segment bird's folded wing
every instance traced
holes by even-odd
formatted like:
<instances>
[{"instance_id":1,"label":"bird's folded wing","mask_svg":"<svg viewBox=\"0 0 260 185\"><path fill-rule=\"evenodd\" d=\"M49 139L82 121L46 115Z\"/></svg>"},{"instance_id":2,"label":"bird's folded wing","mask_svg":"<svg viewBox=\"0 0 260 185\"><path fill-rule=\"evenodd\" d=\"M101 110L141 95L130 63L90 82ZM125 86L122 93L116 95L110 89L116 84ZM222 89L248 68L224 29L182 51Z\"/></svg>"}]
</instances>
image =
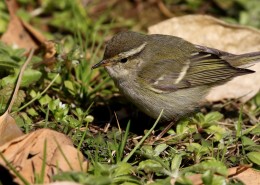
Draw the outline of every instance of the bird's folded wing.
<instances>
[{"instance_id":1,"label":"bird's folded wing","mask_svg":"<svg viewBox=\"0 0 260 185\"><path fill-rule=\"evenodd\" d=\"M179 89L188 88L204 85L209 85L211 84L216 85L221 84L231 79L236 76L244 74L252 73L253 71L246 69L242 69L233 67L226 61L214 54L205 52L198 52L190 55L190 57L184 62L179 62L175 60L165 60L152 62L146 66L139 72L138 79L151 90L152 90L158 93L168 93Z\"/></svg>"}]
</instances>

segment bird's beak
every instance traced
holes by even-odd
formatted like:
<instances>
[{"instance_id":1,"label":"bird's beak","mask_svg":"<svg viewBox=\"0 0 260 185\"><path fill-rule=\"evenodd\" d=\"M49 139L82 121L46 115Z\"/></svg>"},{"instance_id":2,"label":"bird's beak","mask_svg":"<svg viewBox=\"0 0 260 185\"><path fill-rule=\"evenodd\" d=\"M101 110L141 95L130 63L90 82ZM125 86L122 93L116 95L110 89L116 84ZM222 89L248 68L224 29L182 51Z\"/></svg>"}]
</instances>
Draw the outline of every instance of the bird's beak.
<instances>
[{"instance_id":1,"label":"bird's beak","mask_svg":"<svg viewBox=\"0 0 260 185\"><path fill-rule=\"evenodd\" d=\"M97 68L101 66L107 66L111 64L111 61L109 60L103 60L98 63L92 66L91 69L93 69Z\"/></svg>"}]
</instances>

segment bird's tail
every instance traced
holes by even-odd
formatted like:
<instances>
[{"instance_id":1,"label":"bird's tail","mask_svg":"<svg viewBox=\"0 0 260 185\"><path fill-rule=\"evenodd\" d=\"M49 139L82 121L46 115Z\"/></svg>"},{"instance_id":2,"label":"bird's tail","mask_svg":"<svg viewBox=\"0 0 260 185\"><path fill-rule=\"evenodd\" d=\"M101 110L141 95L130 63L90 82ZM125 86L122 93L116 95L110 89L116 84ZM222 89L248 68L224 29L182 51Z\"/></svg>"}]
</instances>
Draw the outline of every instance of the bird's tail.
<instances>
[{"instance_id":1,"label":"bird's tail","mask_svg":"<svg viewBox=\"0 0 260 185\"><path fill-rule=\"evenodd\" d=\"M232 66L237 67L241 67L245 68L249 67L258 62L260 62L260 50L259 52L255 52L247 53L239 55L227 55L222 57L229 62Z\"/></svg>"}]
</instances>

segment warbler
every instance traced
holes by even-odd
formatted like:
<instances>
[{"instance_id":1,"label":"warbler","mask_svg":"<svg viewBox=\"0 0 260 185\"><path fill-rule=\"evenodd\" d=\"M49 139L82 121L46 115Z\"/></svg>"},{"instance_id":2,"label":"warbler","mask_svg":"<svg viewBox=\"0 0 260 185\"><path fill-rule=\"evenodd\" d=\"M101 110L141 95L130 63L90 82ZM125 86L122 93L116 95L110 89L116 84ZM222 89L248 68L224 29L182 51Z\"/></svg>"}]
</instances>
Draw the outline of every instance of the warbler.
<instances>
[{"instance_id":1,"label":"warbler","mask_svg":"<svg viewBox=\"0 0 260 185\"><path fill-rule=\"evenodd\" d=\"M207 47L193 44L181 38L168 35L153 34L149 35L129 31L127 32L121 32L117 34L107 43L102 61L93 66L92 69L96 68L100 66L105 66L105 68L123 95L127 98L142 111L151 117L156 119L163 109L162 121L168 121L177 120L182 117L193 112L198 108L211 88L222 84L232 79L237 76L254 73L255 71L245 68L249 65L260 60L260 52L254 52L245 54L237 55Z\"/></svg>"}]
</instances>

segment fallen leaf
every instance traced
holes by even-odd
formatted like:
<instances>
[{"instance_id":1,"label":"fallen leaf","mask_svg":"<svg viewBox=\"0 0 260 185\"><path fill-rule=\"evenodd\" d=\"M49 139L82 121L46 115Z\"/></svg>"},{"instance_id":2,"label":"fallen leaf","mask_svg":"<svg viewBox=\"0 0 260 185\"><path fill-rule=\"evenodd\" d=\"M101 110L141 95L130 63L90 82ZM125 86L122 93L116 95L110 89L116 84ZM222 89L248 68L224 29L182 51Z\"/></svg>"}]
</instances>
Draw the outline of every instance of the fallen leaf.
<instances>
[{"instance_id":1,"label":"fallen leaf","mask_svg":"<svg viewBox=\"0 0 260 185\"><path fill-rule=\"evenodd\" d=\"M74 145L68 137L60 133L46 129L41 129L26 135L24 135L16 124L14 119L9 114L11 110L18 93L24 71L27 65L30 61L33 55L34 50L33 49L20 71L12 97L8 107L5 113L0 118L0 166L10 170L9 171L14 177L14 182L21 184L31 184L39 182L49 183L51 181L51 177L59 172L70 171L86 171L88 167L88 163L80 152L72 146Z\"/></svg>"},{"instance_id":2,"label":"fallen leaf","mask_svg":"<svg viewBox=\"0 0 260 185\"><path fill-rule=\"evenodd\" d=\"M81 153L77 149L73 147L73 143L66 135L47 129L41 129L28 134L24 135L9 142L0 147L0 151L3 155L6 160L18 171L20 175L24 177L30 184L35 183L35 176L41 174L42 166L45 165L45 169L43 182L48 184L51 180L51 177L59 172L70 171L87 171L88 165L87 161ZM10 172L15 176L14 181L20 184L23 182L16 176L9 167ZM0 157L0 164L6 167L8 167L4 160ZM45 142L46 144L46 160L44 157L44 152Z\"/></svg>"},{"instance_id":3,"label":"fallen leaf","mask_svg":"<svg viewBox=\"0 0 260 185\"><path fill-rule=\"evenodd\" d=\"M164 21L149 28L149 34L161 34L172 35L180 37L193 43L210 47L229 52L236 54L240 54L249 52L260 51L260 31L252 28L247 27L228 24L222 21L212 17L204 15L190 15L186 16L178 17ZM225 84L212 89L209 94L206 98L209 101L218 101L227 98L241 98L241 101L246 101L251 98L259 91L260 87L260 62L249 68L258 72L248 75L240 76Z\"/></svg>"},{"instance_id":4,"label":"fallen leaf","mask_svg":"<svg viewBox=\"0 0 260 185\"><path fill-rule=\"evenodd\" d=\"M246 168L240 167L235 167L228 169L229 175L233 179L238 179L242 181L245 185L260 185L260 172L255 170L254 169L245 167Z\"/></svg>"},{"instance_id":5,"label":"fallen leaf","mask_svg":"<svg viewBox=\"0 0 260 185\"><path fill-rule=\"evenodd\" d=\"M19 18L16 16L17 4L15 0L7 0L5 1L10 15L10 21L8 25L7 31L5 32L1 38L1 42L2 41L7 44L16 47L25 48L28 50L32 48L37 48L37 45L31 37L27 32L23 26Z\"/></svg>"},{"instance_id":6,"label":"fallen leaf","mask_svg":"<svg viewBox=\"0 0 260 185\"><path fill-rule=\"evenodd\" d=\"M20 129L16 124L15 120L10 116L8 112L6 112L1 116L0 117L0 136L1 134L0 141L0 146L9 141L10 141L15 138L19 137L24 134L23 133Z\"/></svg>"},{"instance_id":7,"label":"fallen leaf","mask_svg":"<svg viewBox=\"0 0 260 185\"><path fill-rule=\"evenodd\" d=\"M45 53L43 57L43 61L36 63L33 65L33 68L36 68L42 65L43 65L47 68L44 69L48 71L55 67L56 62L57 60L55 54L57 53L56 48L56 43L52 41L44 41L42 46L44 47L44 53Z\"/></svg>"},{"instance_id":8,"label":"fallen leaf","mask_svg":"<svg viewBox=\"0 0 260 185\"><path fill-rule=\"evenodd\" d=\"M42 33L41 33L28 23L22 20L20 20L23 26L26 30L34 39L35 40L39 43L44 44L46 41L46 39Z\"/></svg>"},{"instance_id":9,"label":"fallen leaf","mask_svg":"<svg viewBox=\"0 0 260 185\"><path fill-rule=\"evenodd\" d=\"M10 16L10 21L8 25L7 31L2 35L1 40L2 41L7 44L15 47L24 48L27 50L34 49L38 48L40 44L44 42L46 40L44 36L42 34L27 23L22 21L21 20L16 14L17 8L17 4L15 0L5 0Z\"/></svg>"},{"instance_id":10,"label":"fallen leaf","mask_svg":"<svg viewBox=\"0 0 260 185\"><path fill-rule=\"evenodd\" d=\"M228 170L228 174L227 181L229 181L232 179L237 179L241 181L246 185L260 185L260 172L253 169L249 166L250 167L243 166L239 166L237 167L229 168ZM202 185L203 183L202 178L202 174L194 174L196 175L191 175L187 177L191 182L192 180L193 185ZM174 183L175 181L175 179L171 179L173 180Z\"/></svg>"}]
</instances>

